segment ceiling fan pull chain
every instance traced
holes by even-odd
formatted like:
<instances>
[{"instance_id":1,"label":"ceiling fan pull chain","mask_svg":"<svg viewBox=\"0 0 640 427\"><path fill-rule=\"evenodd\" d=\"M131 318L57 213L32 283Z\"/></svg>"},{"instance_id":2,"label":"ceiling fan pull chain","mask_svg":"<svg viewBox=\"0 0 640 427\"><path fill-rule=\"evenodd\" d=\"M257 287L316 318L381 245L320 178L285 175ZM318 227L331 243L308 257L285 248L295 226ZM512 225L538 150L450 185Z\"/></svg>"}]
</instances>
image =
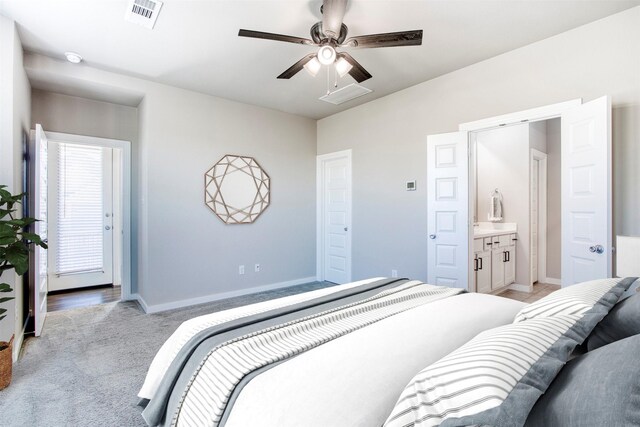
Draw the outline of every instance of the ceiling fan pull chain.
<instances>
[{"instance_id":1,"label":"ceiling fan pull chain","mask_svg":"<svg viewBox=\"0 0 640 427\"><path fill-rule=\"evenodd\" d=\"M337 70L335 66L335 64L333 64L334 76L334 88L337 88L338 86L338 75Z\"/></svg>"},{"instance_id":2,"label":"ceiling fan pull chain","mask_svg":"<svg viewBox=\"0 0 640 427\"><path fill-rule=\"evenodd\" d=\"M325 94L329 95L331 92L330 74L330 67L327 66L327 93Z\"/></svg>"}]
</instances>

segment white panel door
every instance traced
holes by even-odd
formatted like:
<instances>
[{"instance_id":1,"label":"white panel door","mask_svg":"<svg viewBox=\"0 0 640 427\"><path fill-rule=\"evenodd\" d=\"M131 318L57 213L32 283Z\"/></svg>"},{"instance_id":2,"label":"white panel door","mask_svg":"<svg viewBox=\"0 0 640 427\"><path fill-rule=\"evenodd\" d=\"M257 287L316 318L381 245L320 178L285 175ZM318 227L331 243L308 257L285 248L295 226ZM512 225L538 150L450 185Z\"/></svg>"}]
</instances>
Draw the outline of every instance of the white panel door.
<instances>
[{"instance_id":1,"label":"white panel door","mask_svg":"<svg viewBox=\"0 0 640 427\"><path fill-rule=\"evenodd\" d=\"M48 230L47 189L48 143L46 135L40 124L36 124L35 134L32 130L32 147L30 151L33 155L33 193L34 197L33 206L33 217L40 220L34 223L34 232L40 236L43 241L48 242ZM34 246L33 282L33 309L35 336L41 335L47 312L48 278L48 264L47 251L39 246Z\"/></svg>"},{"instance_id":2,"label":"white panel door","mask_svg":"<svg viewBox=\"0 0 640 427\"><path fill-rule=\"evenodd\" d=\"M467 289L469 278L469 246L468 155L468 139L467 131L427 136L427 189L428 213L427 277L428 283L433 284Z\"/></svg>"},{"instance_id":3,"label":"white panel door","mask_svg":"<svg viewBox=\"0 0 640 427\"><path fill-rule=\"evenodd\" d=\"M612 205L611 150L611 106L609 97L603 97L571 109L562 115L561 129L562 231L562 285L566 286L589 280L612 276Z\"/></svg>"},{"instance_id":4,"label":"white panel door","mask_svg":"<svg viewBox=\"0 0 640 427\"><path fill-rule=\"evenodd\" d=\"M341 152L318 157L318 166L320 174L320 193L321 249L321 262L322 268L321 279L334 283L343 284L351 281L351 233L350 229L351 207L351 160L350 153Z\"/></svg>"}]
</instances>

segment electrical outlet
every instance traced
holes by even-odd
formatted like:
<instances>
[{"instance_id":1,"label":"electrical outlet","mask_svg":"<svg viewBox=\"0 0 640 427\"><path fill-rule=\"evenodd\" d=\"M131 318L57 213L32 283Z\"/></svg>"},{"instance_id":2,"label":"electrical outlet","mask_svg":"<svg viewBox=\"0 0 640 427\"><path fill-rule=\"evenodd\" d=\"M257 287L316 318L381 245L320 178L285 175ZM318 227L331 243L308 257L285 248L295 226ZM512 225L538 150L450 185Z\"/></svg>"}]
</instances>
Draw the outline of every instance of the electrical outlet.
<instances>
[{"instance_id":1,"label":"electrical outlet","mask_svg":"<svg viewBox=\"0 0 640 427\"><path fill-rule=\"evenodd\" d=\"M245 266L243 265L239 265L238 274L240 275L244 275L245 273Z\"/></svg>"},{"instance_id":2,"label":"electrical outlet","mask_svg":"<svg viewBox=\"0 0 640 427\"><path fill-rule=\"evenodd\" d=\"M256 273L259 272L260 272L260 264L255 264L254 269Z\"/></svg>"},{"instance_id":3,"label":"electrical outlet","mask_svg":"<svg viewBox=\"0 0 640 427\"><path fill-rule=\"evenodd\" d=\"M397 278L398 276L398 271L394 269L395 270L391 270L391 277L393 278Z\"/></svg>"}]
</instances>

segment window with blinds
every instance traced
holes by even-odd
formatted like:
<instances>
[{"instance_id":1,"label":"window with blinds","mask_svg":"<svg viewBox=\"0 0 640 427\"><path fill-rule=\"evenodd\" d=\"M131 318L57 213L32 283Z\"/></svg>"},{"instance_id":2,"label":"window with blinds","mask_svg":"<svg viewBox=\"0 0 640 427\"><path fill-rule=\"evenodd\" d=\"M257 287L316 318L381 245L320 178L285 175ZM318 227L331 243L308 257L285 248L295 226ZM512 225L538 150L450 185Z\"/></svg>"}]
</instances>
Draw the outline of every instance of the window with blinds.
<instances>
[{"instance_id":1,"label":"window with blinds","mask_svg":"<svg viewBox=\"0 0 640 427\"><path fill-rule=\"evenodd\" d=\"M57 155L58 174L57 179L58 190L57 211L58 248L55 261L56 265L56 274L63 275L103 270L103 149L99 147L60 143Z\"/></svg>"}]
</instances>

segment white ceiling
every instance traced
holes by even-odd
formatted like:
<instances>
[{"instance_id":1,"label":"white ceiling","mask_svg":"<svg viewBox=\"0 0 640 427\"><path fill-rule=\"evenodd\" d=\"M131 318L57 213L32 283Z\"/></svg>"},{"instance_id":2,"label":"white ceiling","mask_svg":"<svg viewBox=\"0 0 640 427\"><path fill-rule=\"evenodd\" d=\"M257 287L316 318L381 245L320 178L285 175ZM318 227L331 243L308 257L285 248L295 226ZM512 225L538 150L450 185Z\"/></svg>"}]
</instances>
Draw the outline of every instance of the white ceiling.
<instances>
[{"instance_id":1,"label":"white ceiling","mask_svg":"<svg viewBox=\"0 0 640 427\"><path fill-rule=\"evenodd\" d=\"M64 51L75 51L82 55L89 66L135 76L204 93L314 118L321 118L438 76L607 16L640 4L640 0L439 0L401 1L350 0L344 21L351 35L357 35L417 29L424 29L423 46L376 49L347 49L374 77L362 84L375 92L337 107L320 101L327 88L326 72L314 78L302 71L290 80L277 80L276 76L315 48L287 43L237 37L240 28L308 37L311 25L321 19L319 11L321 1L226 0L222 1L165 0L154 31L124 21L126 1L104 0L0 0L0 13L16 21L25 50L62 59ZM33 85L39 88L59 91L73 89L48 86L47 81L39 80ZM352 83L351 76L340 80L340 86Z\"/></svg>"}]
</instances>

